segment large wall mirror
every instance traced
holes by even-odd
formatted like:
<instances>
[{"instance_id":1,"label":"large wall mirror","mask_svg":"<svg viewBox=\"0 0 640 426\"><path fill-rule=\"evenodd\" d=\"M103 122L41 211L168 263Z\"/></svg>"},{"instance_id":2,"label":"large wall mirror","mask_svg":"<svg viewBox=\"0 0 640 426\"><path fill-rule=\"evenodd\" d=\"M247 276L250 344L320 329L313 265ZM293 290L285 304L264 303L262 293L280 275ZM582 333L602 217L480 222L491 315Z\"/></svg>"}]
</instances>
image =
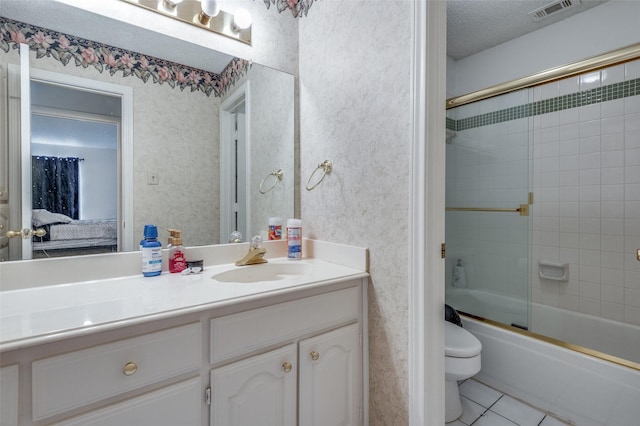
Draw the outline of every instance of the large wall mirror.
<instances>
[{"instance_id":1,"label":"large wall mirror","mask_svg":"<svg viewBox=\"0 0 640 426\"><path fill-rule=\"evenodd\" d=\"M175 62L176 45L186 52L193 47L174 38L166 55L119 47L110 35L123 33L122 22L99 19L100 30L93 39L76 37L73 25L63 29L59 20L49 24L43 11L31 15L17 2L3 4L0 21L3 33L0 67L3 78L1 117L8 130L1 142L0 187L6 189L0 199L1 239L0 258L14 260L136 250L146 223L157 224L161 241L166 244L169 228L180 228L186 246L228 243L230 231L239 230L246 241L253 235L266 234L269 217L290 218L294 213L294 76L209 49L192 56L194 63ZM46 229L46 237L6 238L6 230ZM29 43L29 55L19 55L18 41ZM157 46L170 45L147 34L143 38ZM130 39L141 30L124 29ZM28 132L30 136L26 146L19 139Z\"/></svg>"}]
</instances>

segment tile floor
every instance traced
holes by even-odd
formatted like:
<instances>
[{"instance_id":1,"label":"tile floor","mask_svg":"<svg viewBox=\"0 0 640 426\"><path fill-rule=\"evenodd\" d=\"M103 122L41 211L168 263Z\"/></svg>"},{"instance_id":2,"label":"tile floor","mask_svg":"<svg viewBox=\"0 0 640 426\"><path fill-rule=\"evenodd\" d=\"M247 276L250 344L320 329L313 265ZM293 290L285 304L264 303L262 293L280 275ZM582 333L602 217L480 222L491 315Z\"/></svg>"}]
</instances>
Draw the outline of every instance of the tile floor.
<instances>
[{"instance_id":1,"label":"tile floor","mask_svg":"<svg viewBox=\"0 0 640 426\"><path fill-rule=\"evenodd\" d=\"M463 415L458 420L446 424L446 426L564 426L569 425L544 412L511 397L485 385L473 379L468 379L459 385L460 394L463 408Z\"/></svg>"}]
</instances>

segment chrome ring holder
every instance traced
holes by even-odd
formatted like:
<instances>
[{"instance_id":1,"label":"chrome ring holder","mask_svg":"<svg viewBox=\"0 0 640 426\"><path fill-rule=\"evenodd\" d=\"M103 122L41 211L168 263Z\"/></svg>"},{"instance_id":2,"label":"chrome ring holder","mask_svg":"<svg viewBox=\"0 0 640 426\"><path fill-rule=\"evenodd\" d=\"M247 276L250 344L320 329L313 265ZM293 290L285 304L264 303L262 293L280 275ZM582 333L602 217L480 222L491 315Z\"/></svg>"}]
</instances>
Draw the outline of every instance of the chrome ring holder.
<instances>
[{"instance_id":1,"label":"chrome ring holder","mask_svg":"<svg viewBox=\"0 0 640 426\"><path fill-rule=\"evenodd\" d=\"M314 189L322 182L326 175L330 174L333 168L333 164L331 160L326 160L319 164L314 170L309 178L306 187L306 191L310 191ZM310 183L315 174L319 171L317 170L323 170L323 174L320 178L314 185L310 186Z\"/></svg>"},{"instance_id":2,"label":"chrome ring holder","mask_svg":"<svg viewBox=\"0 0 640 426\"><path fill-rule=\"evenodd\" d=\"M263 178L259 185L259 190L261 194L265 194L270 191L274 189L278 182L282 180L284 174L282 169L278 169L278 170L273 172L269 174ZM266 190L262 187L266 181L270 176L274 176L273 184L267 189Z\"/></svg>"}]
</instances>

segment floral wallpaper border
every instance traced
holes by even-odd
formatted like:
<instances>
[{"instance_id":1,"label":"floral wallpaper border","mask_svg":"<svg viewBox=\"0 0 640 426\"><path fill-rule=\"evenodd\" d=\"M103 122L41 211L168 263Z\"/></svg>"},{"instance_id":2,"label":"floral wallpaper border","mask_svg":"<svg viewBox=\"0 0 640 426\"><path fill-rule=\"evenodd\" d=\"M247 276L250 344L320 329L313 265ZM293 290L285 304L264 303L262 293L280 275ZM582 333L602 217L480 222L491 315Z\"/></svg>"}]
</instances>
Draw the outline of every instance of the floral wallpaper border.
<instances>
[{"instance_id":1,"label":"floral wallpaper border","mask_svg":"<svg viewBox=\"0 0 640 426\"><path fill-rule=\"evenodd\" d=\"M272 4L276 5L278 12L281 13L286 10L290 9L294 17L299 17L306 16L309 10L313 4L315 0L263 0L268 10Z\"/></svg>"},{"instance_id":2,"label":"floral wallpaper border","mask_svg":"<svg viewBox=\"0 0 640 426\"><path fill-rule=\"evenodd\" d=\"M7 53L11 49L18 49L21 43L29 44L31 50L36 52L36 58L49 57L59 61L65 66L73 61L76 66L85 68L92 67L101 72L108 71L111 76L121 72L123 77L137 77L145 83L150 81L157 84L166 84L173 88L188 89L192 92L201 91L207 95L222 96L251 68L252 62L234 57L222 72L218 74L169 61L69 35L0 17L0 49ZM295 4L298 0L286 0Z\"/></svg>"}]
</instances>

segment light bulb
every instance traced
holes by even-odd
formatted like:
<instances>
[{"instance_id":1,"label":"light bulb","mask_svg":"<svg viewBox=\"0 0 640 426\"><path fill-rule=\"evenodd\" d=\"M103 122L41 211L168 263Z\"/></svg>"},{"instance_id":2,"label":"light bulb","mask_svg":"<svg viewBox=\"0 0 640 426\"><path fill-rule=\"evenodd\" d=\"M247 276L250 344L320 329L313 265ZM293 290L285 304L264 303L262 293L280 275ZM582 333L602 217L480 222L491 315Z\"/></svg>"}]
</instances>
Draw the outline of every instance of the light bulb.
<instances>
[{"instance_id":1,"label":"light bulb","mask_svg":"<svg viewBox=\"0 0 640 426\"><path fill-rule=\"evenodd\" d=\"M239 9L235 12L234 17L233 26L235 31L243 30L250 27L252 23L252 18L250 14L247 10L243 9Z\"/></svg>"},{"instance_id":2,"label":"light bulb","mask_svg":"<svg viewBox=\"0 0 640 426\"><path fill-rule=\"evenodd\" d=\"M219 5L217 0L201 0L201 11L198 16L199 22L203 25L208 25L211 18L217 16L220 11Z\"/></svg>"},{"instance_id":3,"label":"light bulb","mask_svg":"<svg viewBox=\"0 0 640 426\"><path fill-rule=\"evenodd\" d=\"M218 15L220 8L217 0L202 0L201 2L201 6L202 10L206 15L210 17L214 17Z\"/></svg>"}]
</instances>

